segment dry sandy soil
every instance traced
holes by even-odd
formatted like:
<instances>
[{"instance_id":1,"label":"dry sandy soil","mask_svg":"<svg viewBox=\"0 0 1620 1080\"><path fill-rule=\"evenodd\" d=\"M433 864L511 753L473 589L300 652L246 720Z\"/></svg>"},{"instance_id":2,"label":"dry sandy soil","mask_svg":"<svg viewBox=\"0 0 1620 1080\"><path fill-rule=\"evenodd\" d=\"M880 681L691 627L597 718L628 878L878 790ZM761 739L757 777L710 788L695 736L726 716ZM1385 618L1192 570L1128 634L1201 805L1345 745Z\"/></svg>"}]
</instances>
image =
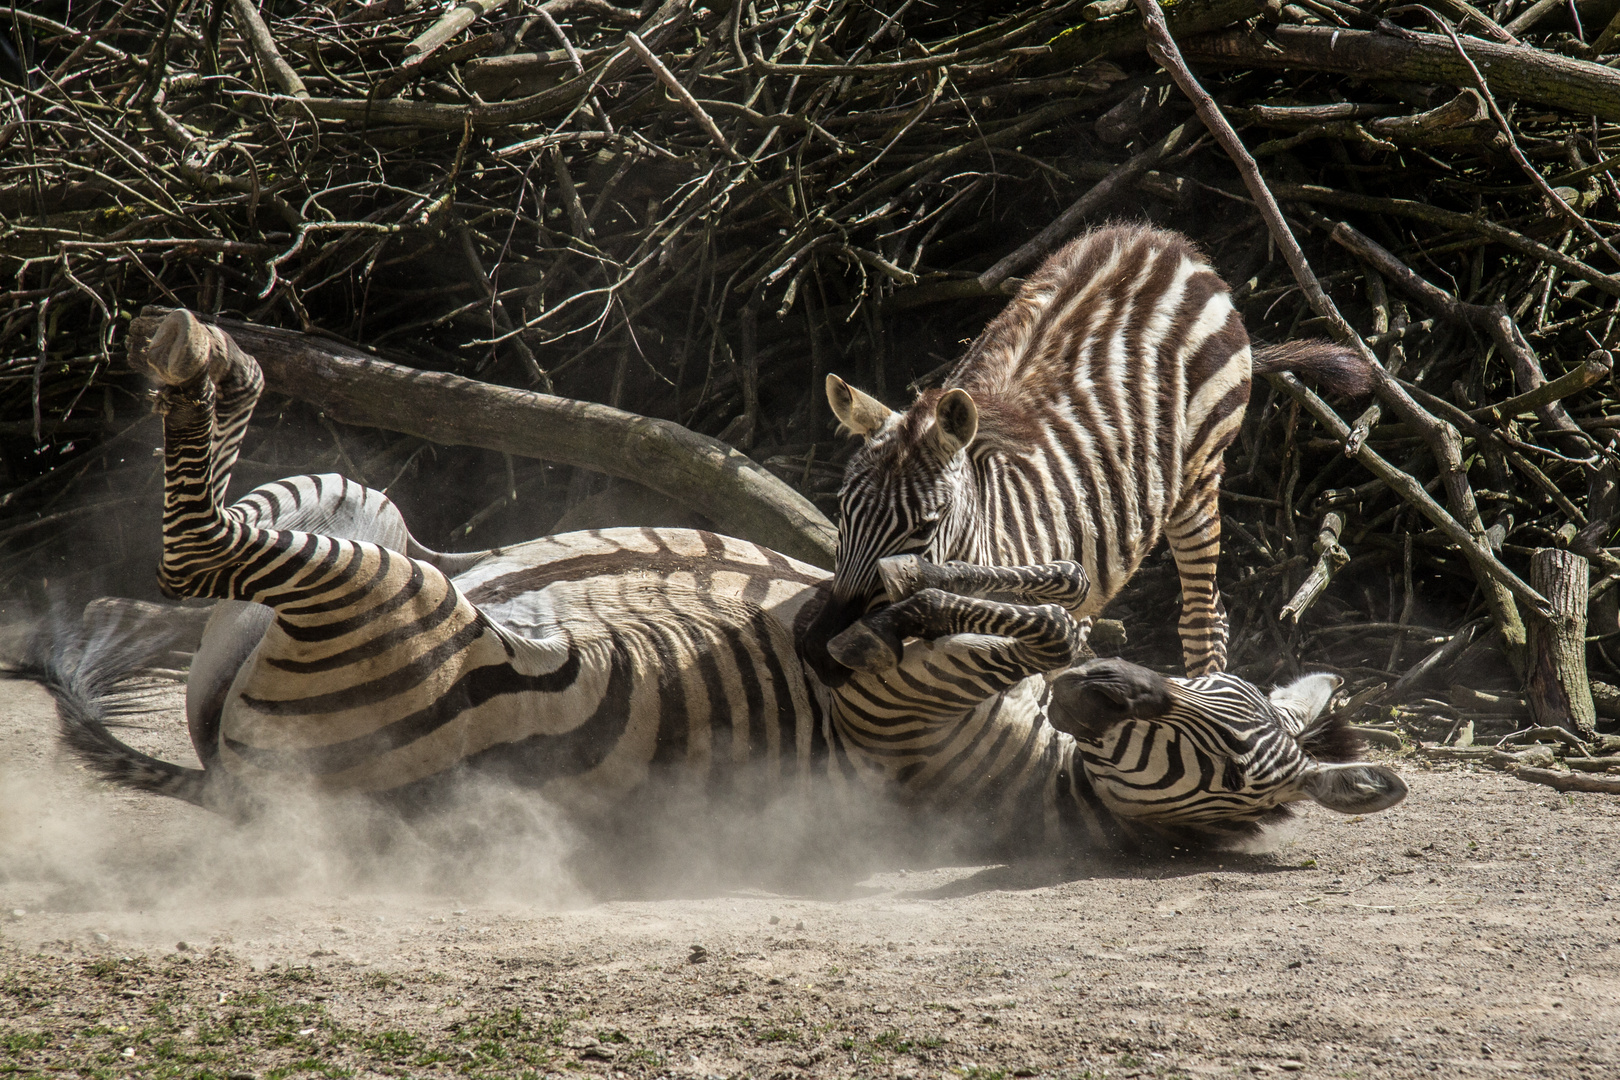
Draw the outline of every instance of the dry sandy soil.
<instances>
[{"instance_id":1,"label":"dry sandy soil","mask_svg":"<svg viewBox=\"0 0 1620 1080\"><path fill-rule=\"evenodd\" d=\"M243 830L181 804L99 788L53 748L51 702L36 686L0 683L0 1072L152 1077L430 1076L791 1077L1199 1076L1286 1073L1303 1076L1615 1076L1620 1068L1620 802L1598 795L1561 795L1498 775L1398 762L1413 787L1406 804L1363 821L1311 809L1259 853L1148 865L1099 861L899 870L787 891L681 884L626 899L590 893L568 879L566 833L517 811L447 854L400 842L370 861L309 820ZM175 759L190 758L179 714L136 740Z\"/></svg>"}]
</instances>

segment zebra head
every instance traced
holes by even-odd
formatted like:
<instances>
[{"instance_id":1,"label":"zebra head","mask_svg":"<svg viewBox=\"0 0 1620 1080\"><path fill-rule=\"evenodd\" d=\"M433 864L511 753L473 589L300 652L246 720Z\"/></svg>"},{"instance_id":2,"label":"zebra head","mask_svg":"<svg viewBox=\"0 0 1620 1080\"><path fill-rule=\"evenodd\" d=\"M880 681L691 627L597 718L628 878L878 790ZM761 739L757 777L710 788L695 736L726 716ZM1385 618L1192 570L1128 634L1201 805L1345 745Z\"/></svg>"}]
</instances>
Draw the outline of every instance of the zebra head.
<instances>
[{"instance_id":1,"label":"zebra head","mask_svg":"<svg viewBox=\"0 0 1620 1080\"><path fill-rule=\"evenodd\" d=\"M1335 676L1316 673L1267 694L1246 680L1224 673L1190 679L1170 678L1117 659L1093 660L1058 677L1053 683L1049 717L1054 726L1076 738L1085 772L1099 800L1118 817L1169 830L1235 836L1286 813L1285 804L1308 799L1343 814L1369 814L1398 804L1408 792L1403 780L1387 767L1355 761L1361 748L1343 717L1322 715L1341 680Z\"/></svg>"},{"instance_id":2,"label":"zebra head","mask_svg":"<svg viewBox=\"0 0 1620 1080\"><path fill-rule=\"evenodd\" d=\"M935 563L953 555L962 541L970 515L970 473L966 450L978 430L978 412L972 397L962 389L926 392L909 411L896 412L832 374L825 381L829 402L843 429L865 440L849 462L840 494L839 542L830 599L807 630L803 645L806 660L827 685L839 686L850 674L827 653L826 644L868 611L883 593L878 571L879 561L892 555L915 554Z\"/></svg>"}]
</instances>

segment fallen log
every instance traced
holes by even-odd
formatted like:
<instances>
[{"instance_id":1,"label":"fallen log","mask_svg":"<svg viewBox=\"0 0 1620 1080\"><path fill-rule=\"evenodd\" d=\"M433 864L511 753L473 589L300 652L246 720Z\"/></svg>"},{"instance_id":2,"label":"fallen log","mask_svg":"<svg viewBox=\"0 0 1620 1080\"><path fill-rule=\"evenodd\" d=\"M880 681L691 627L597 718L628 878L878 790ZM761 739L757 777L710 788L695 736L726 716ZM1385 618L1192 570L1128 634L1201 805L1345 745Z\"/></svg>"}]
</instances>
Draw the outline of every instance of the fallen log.
<instances>
[{"instance_id":1,"label":"fallen log","mask_svg":"<svg viewBox=\"0 0 1620 1080\"><path fill-rule=\"evenodd\" d=\"M1550 769L1523 766L1513 769L1513 775L1522 780L1546 785L1562 792L1574 791L1613 794L1620 794L1620 777L1599 776L1555 771Z\"/></svg>"},{"instance_id":2,"label":"fallen log","mask_svg":"<svg viewBox=\"0 0 1620 1080\"><path fill-rule=\"evenodd\" d=\"M1445 84L1461 88L1475 85L1468 65L1447 36L1396 29L1370 31L1321 26L1278 25L1261 32L1243 29L1189 37L1180 41L1183 53L1191 61L1222 66L1304 69L1381 79ZM1466 51L1487 78L1494 93L1620 122L1620 70L1546 51L1467 37L1462 39Z\"/></svg>"},{"instance_id":3,"label":"fallen log","mask_svg":"<svg viewBox=\"0 0 1620 1080\"><path fill-rule=\"evenodd\" d=\"M810 501L740 451L672 422L645 417L602 405L489 384L451 374L424 371L385 361L331 340L219 317L213 320L259 362L270 390L318 405L332 421L402 432L442 444L467 445L587 468L646 486L702 513L723 530L824 568L832 567L837 531ZM167 308L148 307L131 323L128 344L132 354L143 349Z\"/></svg>"}]
</instances>

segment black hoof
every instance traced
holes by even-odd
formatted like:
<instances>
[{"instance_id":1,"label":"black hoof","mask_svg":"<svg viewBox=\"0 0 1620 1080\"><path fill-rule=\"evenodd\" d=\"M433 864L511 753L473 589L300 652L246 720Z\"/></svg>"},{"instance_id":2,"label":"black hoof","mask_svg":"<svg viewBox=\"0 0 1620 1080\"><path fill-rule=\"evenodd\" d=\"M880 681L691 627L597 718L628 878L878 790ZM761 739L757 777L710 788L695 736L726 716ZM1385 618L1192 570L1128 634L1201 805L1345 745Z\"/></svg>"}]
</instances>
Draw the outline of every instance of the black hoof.
<instances>
[{"instance_id":1,"label":"black hoof","mask_svg":"<svg viewBox=\"0 0 1620 1080\"><path fill-rule=\"evenodd\" d=\"M873 674L880 674L894 669L900 661L903 647L901 642L889 638L864 622L858 622L832 639L828 645L828 651L835 660L852 670Z\"/></svg>"}]
</instances>

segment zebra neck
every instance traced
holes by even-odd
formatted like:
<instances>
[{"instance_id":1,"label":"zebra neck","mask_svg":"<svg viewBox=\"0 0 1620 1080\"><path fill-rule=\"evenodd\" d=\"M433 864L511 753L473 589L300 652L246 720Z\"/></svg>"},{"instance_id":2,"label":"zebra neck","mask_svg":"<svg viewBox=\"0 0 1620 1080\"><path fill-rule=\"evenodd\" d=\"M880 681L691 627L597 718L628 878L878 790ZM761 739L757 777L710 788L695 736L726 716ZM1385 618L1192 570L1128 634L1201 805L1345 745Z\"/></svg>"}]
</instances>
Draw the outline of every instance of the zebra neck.
<instances>
[{"instance_id":1,"label":"zebra neck","mask_svg":"<svg viewBox=\"0 0 1620 1080\"><path fill-rule=\"evenodd\" d=\"M1082 547L1071 525L1071 508L1047 480L1043 470L1030 467L1027 453L1011 453L991 444L973 453L966 486L968 498L955 501L953 512L959 507L963 519L957 526L957 540L947 557L985 565L1026 565L1078 557Z\"/></svg>"},{"instance_id":2,"label":"zebra neck","mask_svg":"<svg viewBox=\"0 0 1620 1080\"><path fill-rule=\"evenodd\" d=\"M1094 788L1078 744L1067 734L1056 732L1056 761L1052 769L1049 806L1058 823L1057 831L1084 838L1088 846L1097 850L1115 850L1127 845L1119 819L1103 802Z\"/></svg>"}]
</instances>

